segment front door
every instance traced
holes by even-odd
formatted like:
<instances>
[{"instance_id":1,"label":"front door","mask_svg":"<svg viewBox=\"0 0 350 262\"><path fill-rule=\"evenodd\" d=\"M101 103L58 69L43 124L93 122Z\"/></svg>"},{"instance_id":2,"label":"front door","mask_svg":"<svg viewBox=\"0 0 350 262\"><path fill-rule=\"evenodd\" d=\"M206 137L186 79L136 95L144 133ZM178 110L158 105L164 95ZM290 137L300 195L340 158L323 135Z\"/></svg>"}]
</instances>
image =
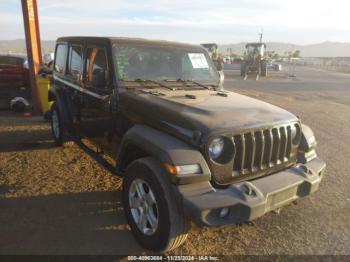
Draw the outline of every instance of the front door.
<instances>
[{"instance_id":1,"label":"front door","mask_svg":"<svg viewBox=\"0 0 350 262\"><path fill-rule=\"evenodd\" d=\"M107 50L102 46L88 46L85 52L86 56L85 67L85 73L83 89L81 93L81 101L83 105L81 113L81 121L84 135L101 147L108 150L108 141L112 134L112 121L111 102L113 89L109 71L110 66L108 65Z\"/></svg>"}]
</instances>

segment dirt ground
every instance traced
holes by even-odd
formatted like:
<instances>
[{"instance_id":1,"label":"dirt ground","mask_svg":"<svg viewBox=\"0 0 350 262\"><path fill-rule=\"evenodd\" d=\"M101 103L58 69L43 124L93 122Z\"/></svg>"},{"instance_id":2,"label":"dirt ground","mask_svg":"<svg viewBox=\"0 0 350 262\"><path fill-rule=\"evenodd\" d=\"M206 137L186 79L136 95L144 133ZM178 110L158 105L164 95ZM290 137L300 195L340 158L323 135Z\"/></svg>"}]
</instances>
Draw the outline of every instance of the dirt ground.
<instances>
[{"instance_id":1,"label":"dirt ground","mask_svg":"<svg viewBox=\"0 0 350 262\"><path fill-rule=\"evenodd\" d=\"M104 166L97 162L93 153L83 146L72 145L61 148L55 147L52 141L49 125L43 121L41 117L24 117L6 112L0 112L0 254L104 254L121 255L146 253L133 238L124 218L120 192L121 180L110 173ZM193 226L186 244L168 254L175 255L297 254L350 254L350 116L350 75L300 67L296 70L297 78L288 78L286 72L274 73L267 78L256 81L249 77L246 82L240 78L237 71L226 71L226 89L254 97L282 107L300 116L303 122L311 126L315 133L318 141L318 155L327 162L327 171L319 191L310 197L299 201L282 209L280 214L270 213L252 223L242 225L200 229Z\"/></svg>"}]
</instances>

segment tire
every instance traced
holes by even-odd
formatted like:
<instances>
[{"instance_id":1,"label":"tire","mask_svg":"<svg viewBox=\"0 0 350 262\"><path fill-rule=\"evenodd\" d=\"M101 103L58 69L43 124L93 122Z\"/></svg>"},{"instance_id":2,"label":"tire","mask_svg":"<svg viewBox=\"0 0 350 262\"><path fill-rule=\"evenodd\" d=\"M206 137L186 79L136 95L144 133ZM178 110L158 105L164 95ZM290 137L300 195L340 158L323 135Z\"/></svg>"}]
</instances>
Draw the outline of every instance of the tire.
<instances>
[{"instance_id":1,"label":"tire","mask_svg":"<svg viewBox=\"0 0 350 262\"><path fill-rule=\"evenodd\" d=\"M74 142L68 139L67 138L66 130L65 129L64 124L61 113L56 103L54 103L51 108L51 114L50 112L51 118L50 120L51 124L51 129L54 140L57 146L69 146L74 144Z\"/></svg>"},{"instance_id":2,"label":"tire","mask_svg":"<svg viewBox=\"0 0 350 262\"><path fill-rule=\"evenodd\" d=\"M186 239L190 224L184 212L182 204L180 200L173 191L160 164L154 158L149 157L136 160L130 164L126 171L123 183L123 205L126 218L137 241L145 248L153 251L162 253L176 248L183 244ZM142 210L147 210L147 218L141 219ZM138 196L143 194L143 197Z\"/></svg>"},{"instance_id":3,"label":"tire","mask_svg":"<svg viewBox=\"0 0 350 262\"><path fill-rule=\"evenodd\" d=\"M261 64L261 76L266 77L267 75L267 63L264 61L262 61Z\"/></svg>"},{"instance_id":4,"label":"tire","mask_svg":"<svg viewBox=\"0 0 350 262\"><path fill-rule=\"evenodd\" d=\"M243 76L245 76L246 72L246 66L244 62L242 63L241 64L240 75Z\"/></svg>"},{"instance_id":5,"label":"tire","mask_svg":"<svg viewBox=\"0 0 350 262\"><path fill-rule=\"evenodd\" d=\"M63 144L63 122L60 111L59 110L55 102L52 106L51 111L51 129L53 137L57 146L62 146Z\"/></svg>"},{"instance_id":6,"label":"tire","mask_svg":"<svg viewBox=\"0 0 350 262\"><path fill-rule=\"evenodd\" d=\"M25 111L26 110L26 106L23 102L19 101L15 102L12 106L12 109L14 112L21 113Z\"/></svg>"},{"instance_id":7,"label":"tire","mask_svg":"<svg viewBox=\"0 0 350 262\"><path fill-rule=\"evenodd\" d=\"M51 112L52 114L51 110L47 110L49 111L45 112L43 116L44 120L49 121L51 120Z\"/></svg>"}]
</instances>

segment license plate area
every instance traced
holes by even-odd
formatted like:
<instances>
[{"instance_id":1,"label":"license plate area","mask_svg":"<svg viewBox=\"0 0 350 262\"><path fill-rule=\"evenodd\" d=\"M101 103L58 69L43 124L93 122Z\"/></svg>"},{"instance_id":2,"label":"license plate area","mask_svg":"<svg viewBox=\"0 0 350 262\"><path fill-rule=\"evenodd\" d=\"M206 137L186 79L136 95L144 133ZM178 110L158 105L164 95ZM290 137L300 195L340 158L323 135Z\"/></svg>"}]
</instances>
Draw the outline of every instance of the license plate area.
<instances>
[{"instance_id":1,"label":"license plate area","mask_svg":"<svg viewBox=\"0 0 350 262\"><path fill-rule=\"evenodd\" d=\"M298 186L293 186L293 187L286 189L285 190L270 194L267 199L266 210L267 212L278 208L298 198L297 195Z\"/></svg>"}]
</instances>

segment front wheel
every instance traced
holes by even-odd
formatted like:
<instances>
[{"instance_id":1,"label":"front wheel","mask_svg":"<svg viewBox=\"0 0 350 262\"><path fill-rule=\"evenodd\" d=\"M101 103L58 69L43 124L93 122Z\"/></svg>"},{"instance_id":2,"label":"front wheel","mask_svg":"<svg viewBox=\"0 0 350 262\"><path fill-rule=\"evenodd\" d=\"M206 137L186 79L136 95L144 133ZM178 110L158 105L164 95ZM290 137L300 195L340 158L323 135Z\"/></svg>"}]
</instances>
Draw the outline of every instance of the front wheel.
<instances>
[{"instance_id":1,"label":"front wheel","mask_svg":"<svg viewBox=\"0 0 350 262\"><path fill-rule=\"evenodd\" d=\"M53 137L55 141L56 145L61 146L63 143L63 122L61 116L61 114L56 104L55 103L52 105L51 112L51 128Z\"/></svg>"},{"instance_id":2,"label":"front wheel","mask_svg":"<svg viewBox=\"0 0 350 262\"><path fill-rule=\"evenodd\" d=\"M264 61L262 61L261 66L261 76L266 77L267 77L268 73L267 67L267 63Z\"/></svg>"},{"instance_id":3,"label":"front wheel","mask_svg":"<svg viewBox=\"0 0 350 262\"><path fill-rule=\"evenodd\" d=\"M123 205L127 220L135 237L140 244L147 249L158 252L165 252L173 249L179 246L186 240L189 227L189 223L184 213L183 207L179 200L173 192L161 166L155 159L149 157L136 160L127 168L123 184Z\"/></svg>"}]
</instances>

